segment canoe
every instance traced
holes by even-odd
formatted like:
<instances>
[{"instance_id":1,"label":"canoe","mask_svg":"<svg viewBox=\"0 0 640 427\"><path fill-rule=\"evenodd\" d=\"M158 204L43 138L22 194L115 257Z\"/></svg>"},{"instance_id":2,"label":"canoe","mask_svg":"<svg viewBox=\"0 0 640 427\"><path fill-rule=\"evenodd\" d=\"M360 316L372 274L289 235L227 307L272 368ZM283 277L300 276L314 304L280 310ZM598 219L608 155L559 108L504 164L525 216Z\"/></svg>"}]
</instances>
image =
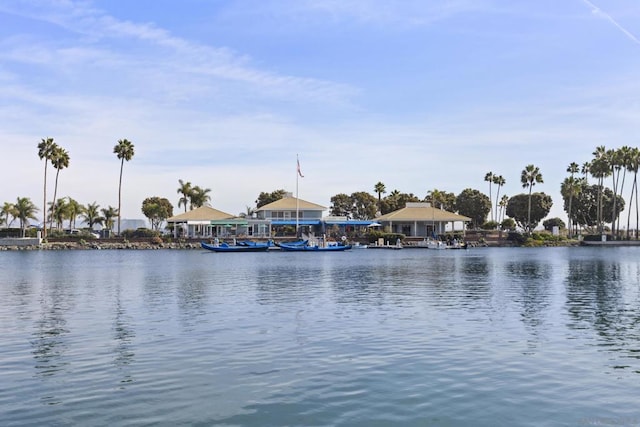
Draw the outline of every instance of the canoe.
<instances>
[{"instance_id":1,"label":"canoe","mask_svg":"<svg viewBox=\"0 0 640 427\"><path fill-rule=\"evenodd\" d=\"M242 244L230 245L226 243L222 243L218 245L210 244L201 241L201 247L208 250L215 252L266 252L269 248L269 243L242 242Z\"/></svg>"},{"instance_id":2,"label":"canoe","mask_svg":"<svg viewBox=\"0 0 640 427\"><path fill-rule=\"evenodd\" d=\"M300 252L336 252L348 250L353 247L350 245L339 245L319 246L311 245L306 241L302 242L276 243L277 246L281 248L281 250L293 252L295 251Z\"/></svg>"}]
</instances>

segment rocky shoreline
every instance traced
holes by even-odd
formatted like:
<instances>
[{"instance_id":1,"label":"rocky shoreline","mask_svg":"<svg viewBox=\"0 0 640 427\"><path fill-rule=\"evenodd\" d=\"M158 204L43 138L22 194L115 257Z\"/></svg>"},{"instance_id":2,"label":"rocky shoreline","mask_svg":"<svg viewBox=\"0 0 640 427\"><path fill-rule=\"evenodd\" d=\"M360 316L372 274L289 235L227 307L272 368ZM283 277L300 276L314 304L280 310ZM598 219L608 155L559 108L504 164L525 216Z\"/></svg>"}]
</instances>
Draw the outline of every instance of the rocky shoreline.
<instances>
[{"instance_id":1,"label":"rocky shoreline","mask_svg":"<svg viewBox=\"0 0 640 427\"><path fill-rule=\"evenodd\" d=\"M188 242L155 243L149 242L111 242L103 241L71 242L67 241L65 242L52 242L42 243L38 245L28 245L22 246L12 245L0 246L0 251L50 250L149 250L172 249L176 250L195 249L201 249L200 243Z\"/></svg>"}]
</instances>

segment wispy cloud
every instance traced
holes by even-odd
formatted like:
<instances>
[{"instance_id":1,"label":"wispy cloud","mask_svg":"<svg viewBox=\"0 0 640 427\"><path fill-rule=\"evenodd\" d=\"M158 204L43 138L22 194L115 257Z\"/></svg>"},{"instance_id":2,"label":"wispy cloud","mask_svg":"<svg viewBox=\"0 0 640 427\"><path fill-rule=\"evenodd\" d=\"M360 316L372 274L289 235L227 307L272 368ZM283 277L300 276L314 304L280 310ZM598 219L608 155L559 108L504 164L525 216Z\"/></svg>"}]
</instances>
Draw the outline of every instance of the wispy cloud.
<instances>
[{"instance_id":1,"label":"wispy cloud","mask_svg":"<svg viewBox=\"0 0 640 427\"><path fill-rule=\"evenodd\" d=\"M605 12L597 6L588 0L582 0L586 5L591 8L592 12L593 13L605 19L615 26L619 30L629 39L636 44L640 45L640 40L632 33L628 30L609 14Z\"/></svg>"},{"instance_id":2,"label":"wispy cloud","mask_svg":"<svg viewBox=\"0 0 640 427\"><path fill-rule=\"evenodd\" d=\"M33 5L27 1L20 1L15 4L0 6L0 12L11 14L55 25L73 34L83 36L83 41L76 37L66 42L60 38L54 46L47 40L22 40L25 44L4 43L6 48L0 57L12 60L58 67L66 61L76 66L78 61L85 61L90 68L97 63L107 67L109 60L120 75L142 71L147 76L160 76L164 71L170 75L183 74L181 80L187 87L192 79L201 79L201 84L207 81L215 85L215 79L251 85L254 91L258 90L265 96L283 98L292 101L313 101L349 105L349 99L358 93L357 89L347 85L310 77L281 74L252 66L250 58L225 47L200 44L174 36L168 31L153 24L119 20L83 2L55 2ZM133 48L131 53L119 48L122 42ZM135 49L137 43L142 49ZM140 68L130 68L135 64ZM29 51L36 54L24 54ZM13 42L21 40L16 37ZM128 68L122 66L126 63Z\"/></svg>"}]
</instances>

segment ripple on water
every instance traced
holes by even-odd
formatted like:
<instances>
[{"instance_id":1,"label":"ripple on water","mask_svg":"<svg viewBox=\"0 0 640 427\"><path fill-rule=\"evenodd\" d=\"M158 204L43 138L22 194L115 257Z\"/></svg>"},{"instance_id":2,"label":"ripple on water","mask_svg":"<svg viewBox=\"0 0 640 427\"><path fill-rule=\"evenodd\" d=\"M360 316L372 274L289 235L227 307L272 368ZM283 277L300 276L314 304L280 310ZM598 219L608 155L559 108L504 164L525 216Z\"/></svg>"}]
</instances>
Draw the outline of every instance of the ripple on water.
<instances>
[{"instance_id":1,"label":"ripple on water","mask_svg":"<svg viewBox=\"0 0 640 427\"><path fill-rule=\"evenodd\" d=\"M10 272L0 285L0 329L2 333L0 405L5 425L223 425L262 426L303 425L313 426L390 425L579 425L580 420L637 418L638 375L640 371L638 257L634 251L617 251L612 258L590 250L545 250L395 251L360 251L316 257L305 254L252 254L248 257L187 251L114 251L0 256L0 269Z\"/></svg>"}]
</instances>

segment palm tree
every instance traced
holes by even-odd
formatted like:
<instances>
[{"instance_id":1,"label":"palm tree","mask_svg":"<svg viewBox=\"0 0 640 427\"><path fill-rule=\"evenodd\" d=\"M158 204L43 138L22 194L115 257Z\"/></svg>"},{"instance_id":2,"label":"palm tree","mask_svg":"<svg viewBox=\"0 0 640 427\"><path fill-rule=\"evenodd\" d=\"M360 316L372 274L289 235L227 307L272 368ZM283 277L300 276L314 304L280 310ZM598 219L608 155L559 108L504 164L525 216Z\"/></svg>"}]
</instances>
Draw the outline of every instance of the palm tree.
<instances>
[{"instance_id":1,"label":"palm tree","mask_svg":"<svg viewBox=\"0 0 640 427\"><path fill-rule=\"evenodd\" d=\"M591 162L589 161L585 162L584 162L581 167L580 172L583 176L585 180L585 184L588 184L588 177L591 171Z\"/></svg>"},{"instance_id":2,"label":"palm tree","mask_svg":"<svg viewBox=\"0 0 640 427\"><path fill-rule=\"evenodd\" d=\"M565 179L561 185L561 193L564 199L569 199L568 214L568 234L570 238L573 231L574 226L572 218L572 201L573 197L578 196L582 191L583 185L586 185L584 178L577 178L573 176L570 176Z\"/></svg>"},{"instance_id":3,"label":"palm tree","mask_svg":"<svg viewBox=\"0 0 640 427\"><path fill-rule=\"evenodd\" d=\"M0 225L4 223L8 229L11 225L16 216L15 205L5 201L3 206L0 210ZM10 215L12 218L10 222L9 219Z\"/></svg>"},{"instance_id":4,"label":"palm tree","mask_svg":"<svg viewBox=\"0 0 640 427\"><path fill-rule=\"evenodd\" d=\"M378 197L378 212L381 212L381 194L385 194L386 193L386 189L385 185L381 182L379 181L374 187L374 191L377 193Z\"/></svg>"},{"instance_id":5,"label":"palm tree","mask_svg":"<svg viewBox=\"0 0 640 427\"><path fill-rule=\"evenodd\" d=\"M206 203L210 202L211 198L208 193L212 190L208 188L204 189L196 185L193 187L192 192L190 197L191 209L192 209L204 206Z\"/></svg>"},{"instance_id":6,"label":"palm tree","mask_svg":"<svg viewBox=\"0 0 640 427\"><path fill-rule=\"evenodd\" d=\"M46 224L47 220L46 213L47 202L46 201L47 179L47 166L56 145L53 138L47 137L49 138L43 138L37 147L38 149L38 155L41 160L45 160L44 165L44 179L43 202L43 238L46 238L47 232Z\"/></svg>"},{"instance_id":7,"label":"palm tree","mask_svg":"<svg viewBox=\"0 0 640 427\"><path fill-rule=\"evenodd\" d=\"M619 188L619 192L618 194L622 199L626 177L626 172L629 171L629 166L631 162L632 150L630 146L624 146L615 151L613 168L617 176L614 181L615 185L614 196L617 189ZM619 218L620 214L616 208L617 202L617 196L614 199L614 215L616 227L614 235L619 236L620 220ZM620 178L620 174L622 174L622 180L618 188L618 182Z\"/></svg>"},{"instance_id":8,"label":"palm tree","mask_svg":"<svg viewBox=\"0 0 640 427\"><path fill-rule=\"evenodd\" d=\"M120 233L121 211L121 188L123 167L124 161L129 161L133 158L134 154L134 144L126 139L120 139L114 147L113 151L121 161L120 173L119 180L118 203L118 208L117 212L118 220L118 236Z\"/></svg>"},{"instance_id":9,"label":"palm tree","mask_svg":"<svg viewBox=\"0 0 640 427\"><path fill-rule=\"evenodd\" d=\"M595 158L592 161L589 168L591 175L598 179L597 211L598 230L601 235L604 230L604 224L602 216L603 211L602 206L604 178L608 176L611 172L610 160L605 147L600 145L593 153Z\"/></svg>"},{"instance_id":10,"label":"palm tree","mask_svg":"<svg viewBox=\"0 0 640 427\"><path fill-rule=\"evenodd\" d=\"M64 220L69 218L69 207L67 203L65 198L61 198L56 201L52 201L50 204L50 216L51 220L55 219L56 223L56 228L60 231L63 227ZM52 228L51 224L49 228Z\"/></svg>"},{"instance_id":11,"label":"palm tree","mask_svg":"<svg viewBox=\"0 0 640 427\"><path fill-rule=\"evenodd\" d=\"M521 174L521 181L523 188L529 188L528 197L528 208L527 227L527 231L531 233L531 223L530 219L531 215L531 198L532 190L533 186L537 183L543 183L543 178L538 167L531 164L525 167Z\"/></svg>"},{"instance_id":12,"label":"palm tree","mask_svg":"<svg viewBox=\"0 0 640 427\"><path fill-rule=\"evenodd\" d=\"M52 151L50 159L53 166L56 170L56 174L53 199L55 203L57 195L58 179L60 170L69 166L70 157L67 151L61 147L56 145ZM52 218L50 221L50 227L51 229ZM55 211L55 205L51 209Z\"/></svg>"},{"instance_id":13,"label":"palm tree","mask_svg":"<svg viewBox=\"0 0 640 427\"><path fill-rule=\"evenodd\" d=\"M19 219L20 225L22 232L22 237L25 237L27 224L29 219L37 220L35 213L39 210L32 202L28 197L18 197L16 202L14 206L14 214L17 219Z\"/></svg>"},{"instance_id":14,"label":"palm tree","mask_svg":"<svg viewBox=\"0 0 640 427\"><path fill-rule=\"evenodd\" d=\"M187 211L187 205L190 199L193 190L191 182L185 182L181 179L179 179L179 186L177 190L177 193L182 195L179 200L178 205L178 209L182 204L186 213Z\"/></svg>"},{"instance_id":15,"label":"palm tree","mask_svg":"<svg viewBox=\"0 0 640 427\"><path fill-rule=\"evenodd\" d=\"M255 209L249 206L246 206L246 211L239 214L240 217L246 218L250 218L254 215L255 211Z\"/></svg>"},{"instance_id":16,"label":"palm tree","mask_svg":"<svg viewBox=\"0 0 640 427\"><path fill-rule=\"evenodd\" d=\"M444 202L445 196L446 198L445 193L437 189L433 189L435 190L429 190L426 199L431 202L432 206L435 208L442 208L442 206Z\"/></svg>"},{"instance_id":17,"label":"palm tree","mask_svg":"<svg viewBox=\"0 0 640 427\"><path fill-rule=\"evenodd\" d=\"M495 209L496 213L494 221L499 221L498 211L499 199L500 188L506 184L506 180L502 175L498 175L493 177L493 184L497 184L496 203Z\"/></svg>"},{"instance_id":18,"label":"palm tree","mask_svg":"<svg viewBox=\"0 0 640 427\"><path fill-rule=\"evenodd\" d=\"M102 225L103 219L99 213L99 205L95 202L87 204L87 205L83 210L81 214L81 218L86 222L91 230L93 230L93 226L96 224Z\"/></svg>"},{"instance_id":19,"label":"palm tree","mask_svg":"<svg viewBox=\"0 0 640 427\"><path fill-rule=\"evenodd\" d=\"M107 208L102 208L101 211L104 225L107 230L112 230L114 225L114 218L118 216L118 210L115 208L110 206Z\"/></svg>"},{"instance_id":20,"label":"palm tree","mask_svg":"<svg viewBox=\"0 0 640 427\"><path fill-rule=\"evenodd\" d=\"M573 190L575 189L575 185L576 181L574 175L579 172L579 165L575 162L571 162L568 167L566 171L570 173L570 181L568 184L569 193L568 220L568 229L569 237L571 237L573 228L572 227L572 199L575 194Z\"/></svg>"},{"instance_id":21,"label":"palm tree","mask_svg":"<svg viewBox=\"0 0 640 427\"><path fill-rule=\"evenodd\" d=\"M611 230L613 236L617 236L616 227L618 214L617 214L616 210L619 180L623 164L622 155L621 151L611 149L606 151L606 156L609 166L609 172L612 178L613 202L613 207L611 221L612 226Z\"/></svg>"},{"instance_id":22,"label":"palm tree","mask_svg":"<svg viewBox=\"0 0 640 427\"><path fill-rule=\"evenodd\" d=\"M69 229L73 229L76 228L76 218L84 212L84 208L81 204L71 197L67 197L68 201L67 206L67 213L69 221Z\"/></svg>"},{"instance_id":23,"label":"palm tree","mask_svg":"<svg viewBox=\"0 0 640 427\"><path fill-rule=\"evenodd\" d=\"M630 228L631 205L634 200L635 195L636 215L636 239L638 236L638 195L637 176L640 165L640 149L635 147L630 149L627 166L627 170L630 172L633 172L634 176L630 193L628 216L627 227L627 238L629 238Z\"/></svg>"},{"instance_id":24,"label":"palm tree","mask_svg":"<svg viewBox=\"0 0 640 427\"><path fill-rule=\"evenodd\" d=\"M484 181L489 182L489 198L491 204L492 202L492 195L491 193L493 180L494 178L494 173L490 171L491 172L486 173L485 178L484 176ZM493 213L493 209L491 207L491 220L494 221Z\"/></svg>"},{"instance_id":25,"label":"palm tree","mask_svg":"<svg viewBox=\"0 0 640 427\"><path fill-rule=\"evenodd\" d=\"M501 218L502 218L500 222L504 221L504 217L506 210L506 208L508 204L509 198L507 195L503 195L501 199L500 200L499 207L500 205L500 212Z\"/></svg>"}]
</instances>

